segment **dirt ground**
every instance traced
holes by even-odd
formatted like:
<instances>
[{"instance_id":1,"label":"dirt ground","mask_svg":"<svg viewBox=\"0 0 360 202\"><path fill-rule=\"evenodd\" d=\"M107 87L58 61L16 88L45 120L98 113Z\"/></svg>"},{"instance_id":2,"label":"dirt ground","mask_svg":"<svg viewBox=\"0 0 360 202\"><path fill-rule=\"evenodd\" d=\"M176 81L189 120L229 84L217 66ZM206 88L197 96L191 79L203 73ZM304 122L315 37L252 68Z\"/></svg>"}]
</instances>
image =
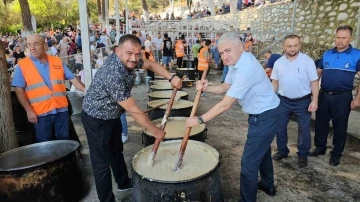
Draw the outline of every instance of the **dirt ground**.
<instances>
[{"instance_id":1,"label":"dirt ground","mask_svg":"<svg viewBox=\"0 0 360 202\"><path fill-rule=\"evenodd\" d=\"M291 151L288 158L279 162L274 162L275 182L277 193L275 197L270 197L262 192L258 192L257 201L262 202L351 202L360 201L360 153L347 147L345 150L341 159L341 164L337 167L333 167L328 164L331 149L332 137L328 141L328 150L327 155L313 158L309 158L308 166L305 168L299 168L297 164L296 148L297 138L297 126L296 122L291 121L288 126L289 140L288 146ZM239 191L240 171L240 161L246 139L247 131L247 114L243 113L239 105L235 104L231 109L206 124L208 131L208 138L205 142L218 150L221 156L221 165L220 169L224 198L226 202L237 202L240 197ZM89 152L86 139L79 115L74 115L73 119L75 126L83 146L82 154L82 159L84 171L88 184L88 194L80 201L85 202L98 201L95 188L89 157ZM132 159L137 152L144 147L141 141L141 128L128 114L129 134L129 140L124 147L124 154L128 167L130 173L131 171L130 163ZM146 109L146 104L148 101L147 93L149 88L143 84L134 86L132 93L141 108ZM201 115L222 99L223 96L209 94L201 99L197 114ZM117 201L131 201L131 193L120 194L114 187L114 191ZM184 89L189 95L189 100L193 101L195 97L194 87ZM208 79L213 83L220 83L220 75L211 74ZM277 152L275 139L272 144L273 153Z\"/></svg>"}]
</instances>

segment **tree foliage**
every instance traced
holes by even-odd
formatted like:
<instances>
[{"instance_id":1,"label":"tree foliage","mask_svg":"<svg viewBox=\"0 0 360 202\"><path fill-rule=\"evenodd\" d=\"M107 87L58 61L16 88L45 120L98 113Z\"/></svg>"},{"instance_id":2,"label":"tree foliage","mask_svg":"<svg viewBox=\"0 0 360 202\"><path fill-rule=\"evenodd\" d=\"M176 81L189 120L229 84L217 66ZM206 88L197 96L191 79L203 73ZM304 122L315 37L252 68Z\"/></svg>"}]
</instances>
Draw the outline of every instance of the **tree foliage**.
<instances>
[{"instance_id":1,"label":"tree foliage","mask_svg":"<svg viewBox=\"0 0 360 202\"><path fill-rule=\"evenodd\" d=\"M28 0L31 13L35 18L37 23L37 28L50 28L53 24L53 28L64 27L68 24L79 24L79 9L78 0ZM17 0L4 0L0 2L0 23L0 32L5 32L14 31L22 27L21 11L19 1ZM158 13L162 11L163 7L165 8L169 6L169 0L146 0L147 6L150 13ZM134 11L138 17L143 14L143 7L142 0L128 0L129 11ZM89 13L93 22L98 22L98 8L97 4L98 0L87 0ZM119 0L119 4L121 13L125 9L124 0ZM114 11L115 0L109 0L109 9ZM2 3L6 1L6 5Z\"/></svg>"}]
</instances>

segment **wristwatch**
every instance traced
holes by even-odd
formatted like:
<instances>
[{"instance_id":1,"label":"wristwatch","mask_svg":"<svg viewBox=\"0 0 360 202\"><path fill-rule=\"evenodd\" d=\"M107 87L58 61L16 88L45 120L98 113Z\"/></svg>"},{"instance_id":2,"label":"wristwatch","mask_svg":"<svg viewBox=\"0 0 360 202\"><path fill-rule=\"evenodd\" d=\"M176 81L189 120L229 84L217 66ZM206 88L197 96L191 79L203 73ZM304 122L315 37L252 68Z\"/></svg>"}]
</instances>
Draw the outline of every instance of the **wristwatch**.
<instances>
[{"instance_id":1,"label":"wristwatch","mask_svg":"<svg viewBox=\"0 0 360 202\"><path fill-rule=\"evenodd\" d=\"M199 124L203 124L204 122L204 121L200 115L198 118L198 122Z\"/></svg>"},{"instance_id":2,"label":"wristwatch","mask_svg":"<svg viewBox=\"0 0 360 202\"><path fill-rule=\"evenodd\" d=\"M168 81L171 83L172 79L176 76L174 73Z\"/></svg>"}]
</instances>

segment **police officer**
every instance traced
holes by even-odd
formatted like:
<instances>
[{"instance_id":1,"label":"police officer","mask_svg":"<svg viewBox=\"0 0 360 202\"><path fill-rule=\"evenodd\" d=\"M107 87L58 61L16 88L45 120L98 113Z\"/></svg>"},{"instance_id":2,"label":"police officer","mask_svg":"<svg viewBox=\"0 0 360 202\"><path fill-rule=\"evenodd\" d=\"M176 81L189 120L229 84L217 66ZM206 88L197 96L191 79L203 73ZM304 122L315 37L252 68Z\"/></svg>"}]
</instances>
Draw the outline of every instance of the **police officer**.
<instances>
[{"instance_id":1,"label":"police officer","mask_svg":"<svg viewBox=\"0 0 360 202\"><path fill-rule=\"evenodd\" d=\"M307 166L307 159L311 146L311 134L310 129L311 113L317 111L319 89L318 78L315 63L309 56L300 52L301 46L301 41L299 36L295 35L290 35L285 38L283 48L286 54L275 62L271 76L272 82L275 92L278 91L278 95L280 99L281 115L276 136L278 152L272 156L274 160L280 160L287 157L289 152L290 152L287 146L288 139L287 128L288 123L292 114L297 115L298 129L298 163L299 167L303 167Z\"/></svg>"},{"instance_id":2,"label":"police officer","mask_svg":"<svg viewBox=\"0 0 360 202\"><path fill-rule=\"evenodd\" d=\"M348 121L350 110L360 106L360 88L359 88L356 96L353 100L352 91L355 74L360 75L360 50L353 48L350 44L352 37L353 29L349 26L341 26L336 29L335 48L328 50L324 53L318 70L318 74L321 78L321 87L318 104L319 108L316 113L315 132L315 136L314 140L316 148L310 153L310 156L325 155L327 147L327 139L329 132L329 121L332 120L334 130L333 145L333 150L330 152L331 156L329 162L330 165L335 166L339 165L346 141Z\"/></svg>"},{"instance_id":3,"label":"police officer","mask_svg":"<svg viewBox=\"0 0 360 202\"><path fill-rule=\"evenodd\" d=\"M248 121L249 125L247 139L242 157L240 184L240 191L242 202L256 202L257 191L260 190L273 197L276 193L274 185L274 176L270 145L274 138L280 114L279 103L279 99L273 91L271 84L258 60L249 52L245 52L244 48L237 33L233 32L229 32L221 36L218 42L218 50L225 64L231 67L223 84L212 86L208 86L208 81L198 81L197 90L218 94L226 94L224 98L206 113L198 117L187 118L186 127L193 127L199 124L209 121L229 109L237 100L242 106L242 110L249 115ZM258 173L260 169L261 180L258 184Z\"/></svg>"}]
</instances>

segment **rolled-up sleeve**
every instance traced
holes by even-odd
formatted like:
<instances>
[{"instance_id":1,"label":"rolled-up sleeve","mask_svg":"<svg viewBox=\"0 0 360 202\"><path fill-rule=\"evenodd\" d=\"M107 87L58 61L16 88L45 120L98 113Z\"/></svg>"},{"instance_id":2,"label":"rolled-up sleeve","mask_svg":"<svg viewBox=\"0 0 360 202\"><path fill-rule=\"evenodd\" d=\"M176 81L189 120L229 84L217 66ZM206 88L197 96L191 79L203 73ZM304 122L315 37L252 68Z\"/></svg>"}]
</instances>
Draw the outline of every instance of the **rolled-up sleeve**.
<instances>
[{"instance_id":1,"label":"rolled-up sleeve","mask_svg":"<svg viewBox=\"0 0 360 202\"><path fill-rule=\"evenodd\" d=\"M71 80L75 78L75 76L70 70L67 66L68 65L63 64L64 70L65 80Z\"/></svg>"}]
</instances>

